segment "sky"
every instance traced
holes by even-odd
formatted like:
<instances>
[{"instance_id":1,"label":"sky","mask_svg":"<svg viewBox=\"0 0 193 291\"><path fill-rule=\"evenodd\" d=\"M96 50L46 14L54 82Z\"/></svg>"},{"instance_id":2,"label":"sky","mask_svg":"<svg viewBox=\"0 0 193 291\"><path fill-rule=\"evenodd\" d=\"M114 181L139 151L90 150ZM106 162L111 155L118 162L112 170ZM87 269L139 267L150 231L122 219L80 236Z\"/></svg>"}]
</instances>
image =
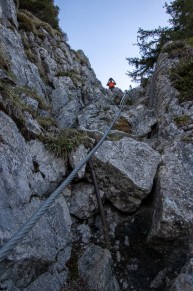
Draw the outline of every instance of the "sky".
<instances>
[{"instance_id":1,"label":"sky","mask_svg":"<svg viewBox=\"0 0 193 291\"><path fill-rule=\"evenodd\" d=\"M165 2L169 3L172 1L165 0L97 0L54 0L54 3L60 8L59 17L59 23L61 28L68 36L70 47L75 50L82 49L88 58L97 77L104 87L111 76L117 84L123 91L129 89L129 84L133 87L137 86L126 73L132 71L132 67L128 65L127 57L140 57L138 47L134 45L137 41L137 32L140 27L149 30L169 25L168 20L169 16L163 7Z\"/></svg>"}]
</instances>

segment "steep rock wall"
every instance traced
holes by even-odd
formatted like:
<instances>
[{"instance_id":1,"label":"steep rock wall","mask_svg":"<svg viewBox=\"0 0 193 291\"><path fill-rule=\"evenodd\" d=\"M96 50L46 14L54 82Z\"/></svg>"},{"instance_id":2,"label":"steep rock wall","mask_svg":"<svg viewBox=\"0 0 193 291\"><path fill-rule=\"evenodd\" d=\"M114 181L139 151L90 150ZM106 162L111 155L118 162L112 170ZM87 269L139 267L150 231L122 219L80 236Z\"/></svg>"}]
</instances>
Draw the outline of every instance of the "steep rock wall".
<instances>
[{"instance_id":1,"label":"steep rock wall","mask_svg":"<svg viewBox=\"0 0 193 291\"><path fill-rule=\"evenodd\" d=\"M146 89L135 88L129 94L120 117L102 147L98 150L93 159L106 216L111 244L108 251L104 245L104 237L103 228L97 205L89 167L84 167L28 235L10 253L6 259L0 263L0 288L4 290L90 290L158 290L183 288L192 280L191 265L191 255L192 205L192 120L192 101L179 103L179 93L173 86L170 79L170 70L179 63L179 56L172 58L166 49L159 57L156 70ZM0 5L1 26L0 39L0 170L0 243L4 243L22 226L100 138L119 109L117 102L123 92L117 88L112 92L103 88L97 79L88 59L81 50L77 51L72 50L67 43L64 36L26 11L16 11L13 0L1 0ZM66 128L77 128L62 139ZM183 116L189 116L187 125L179 122ZM69 138L68 148L64 147ZM76 131L82 135L77 138Z\"/></svg>"}]
</instances>

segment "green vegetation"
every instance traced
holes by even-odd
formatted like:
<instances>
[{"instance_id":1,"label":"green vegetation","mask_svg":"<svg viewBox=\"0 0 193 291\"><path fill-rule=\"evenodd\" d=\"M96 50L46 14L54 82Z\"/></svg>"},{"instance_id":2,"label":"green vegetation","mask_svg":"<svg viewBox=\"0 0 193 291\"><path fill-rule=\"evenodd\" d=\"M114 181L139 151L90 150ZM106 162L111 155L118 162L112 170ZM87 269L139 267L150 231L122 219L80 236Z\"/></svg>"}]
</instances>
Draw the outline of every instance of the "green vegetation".
<instances>
[{"instance_id":1,"label":"green vegetation","mask_svg":"<svg viewBox=\"0 0 193 291\"><path fill-rule=\"evenodd\" d=\"M181 40L182 41L178 41L172 42L165 47L162 51L164 53L168 53L168 57L171 58L180 57L178 58L184 57L188 54L185 41Z\"/></svg>"},{"instance_id":2,"label":"green vegetation","mask_svg":"<svg viewBox=\"0 0 193 291\"><path fill-rule=\"evenodd\" d=\"M40 114L37 118L38 123L46 130L47 130L52 126L53 126L57 127L57 123L56 122L52 117L46 116L40 116Z\"/></svg>"},{"instance_id":3,"label":"green vegetation","mask_svg":"<svg viewBox=\"0 0 193 291\"><path fill-rule=\"evenodd\" d=\"M21 127L23 127L25 123L25 119L23 115L23 110L27 110L28 108L28 106L24 104L23 104L21 100L16 92L14 87L8 84L4 84L3 82L0 82L0 92L2 96L2 100L0 100L0 109L4 111L6 113Z\"/></svg>"},{"instance_id":4,"label":"green vegetation","mask_svg":"<svg viewBox=\"0 0 193 291\"><path fill-rule=\"evenodd\" d=\"M52 28L59 30L60 30L59 25L58 15L59 13L59 7L55 5L54 4L54 0L19 0L19 9L25 9L29 11L38 17L42 21L50 24Z\"/></svg>"},{"instance_id":5,"label":"green vegetation","mask_svg":"<svg viewBox=\"0 0 193 291\"><path fill-rule=\"evenodd\" d=\"M30 138L31 134L28 130L26 125L26 121L25 112L29 112L39 123L45 130L49 129L52 126L56 126L56 122L50 117L40 117L39 113L39 109L49 110L49 108L44 102L41 97L36 92L31 89L27 87L17 87L12 85L5 82L0 81L0 94L2 97L0 100L0 109L3 111L14 120L21 132L25 136L26 140ZM26 103L23 95L30 97L38 101L38 109L34 108Z\"/></svg>"},{"instance_id":6,"label":"green vegetation","mask_svg":"<svg viewBox=\"0 0 193 291\"><path fill-rule=\"evenodd\" d=\"M38 108L39 109L49 110L49 108L44 102L41 97L36 92L31 89L27 87L16 87L12 85L0 81L0 93L2 97L0 100L0 109L2 110L14 120L21 132L25 137L27 139L29 139L31 134L28 131L25 120L25 112L29 112L38 122L44 130L44 134L36 136L46 144L47 149L54 153L55 156L65 158L67 161L67 156L69 152L77 147L81 143L85 144L85 146L89 146L89 139L88 135L84 132L80 130L70 129L62 129L59 133L55 134L50 133L49 131L51 127L57 127L57 123L52 117L48 116L43 116L39 115ZM24 94L39 102L37 109L32 108L26 104L23 98L22 94Z\"/></svg>"},{"instance_id":7,"label":"green vegetation","mask_svg":"<svg viewBox=\"0 0 193 291\"><path fill-rule=\"evenodd\" d=\"M18 94L22 94L23 93L39 102L38 107L40 109L46 110L50 110L50 108L45 102L40 95L37 94L36 91L31 88L30 88L26 86L22 86L24 87L20 87L16 89L16 91Z\"/></svg>"},{"instance_id":8,"label":"green vegetation","mask_svg":"<svg viewBox=\"0 0 193 291\"><path fill-rule=\"evenodd\" d=\"M87 145L89 140L88 135L84 132L80 130L71 129L71 128L61 130L57 135L49 135L45 138L45 142L47 149L54 153L56 157L61 157L67 159L67 153L76 148L80 143Z\"/></svg>"},{"instance_id":9,"label":"green vegetation","mask_svg":"<svg viewBox=\"0 0 193 291\"><path fill-rule=\"evenodd\" d=\"M187 59L186 57L185 59L183 58L180 62L177 67L171 70L170 77L172 84L179 92L180 93L179 97L179 101L181 102L188 101L193 101L193 58Z\"/></svg>"},{"instance_id":10,"label":"green vegetation","mask_svg":"<svg viewBox=\"0 0 193 291\"><path fill-rule=\"evenodd\" d=\"M183 115L179 116L175 116L174 119L175 122L178 127L188 126L191 122L192 124L192 121L190 117L191 116L186 115Z\"/></svg>"},{"instance_id":11,"label":"green vegetation","mask_svg":"<svg viewBox=\"0 0 193 291\"><path fill-rule=\"evenodd\" d=\"M53 36L57 34L61 36L61 33L57 30L53 29L48 23L42 21L30 12L26 10L19 10L17 13L17 17L19 25L19 28L24 30L27 31L31 32L41 38L45 37L44 36L41 31L39 31L40 28L44 28L51 36Z\"/></svg>"},{"instance_id":12,"label":"green vegetation","mask_svg":"<svg viewBox=\"0 0 193 291\"><path fill-rule=\"evenodd\" d=\"M170 15L169 24L170 22L170 27L159 27L153 30L145 30L141 28L138 31L137 41L137 45L139 48L140 58L127 58L129 64L134 66L134 70L127 73L135 81L142 81L150 76L154 72L156 62L164 44L168 41L176 41L182 40L181 45L178 41L176 49L172 48L169 53L170 57L175 56L182 53L183 45L183 40L193 37L193 0L174 0L169 4L165 3L166 13Z\"/></svg>"}]
</instances>

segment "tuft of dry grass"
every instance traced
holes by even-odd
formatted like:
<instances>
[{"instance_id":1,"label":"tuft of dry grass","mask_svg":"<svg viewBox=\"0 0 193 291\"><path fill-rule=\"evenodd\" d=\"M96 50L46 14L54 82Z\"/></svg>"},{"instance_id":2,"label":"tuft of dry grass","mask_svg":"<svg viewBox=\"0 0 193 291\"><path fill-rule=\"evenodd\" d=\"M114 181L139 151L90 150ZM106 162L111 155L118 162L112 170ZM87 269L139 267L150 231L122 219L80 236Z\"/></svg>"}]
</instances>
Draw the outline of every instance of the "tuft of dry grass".
<instances>
[{"instance_id":1,"label":"tuft of dry grass","mask_svg":"<svg viewBox=\"0 0 193 291\"><path fill-rule=\"evenodd\" d=\"M83 144L87 145L89 141L89 138L86 132L83 131L70 128L65 128L67 129L62 129L58 134L54 135L49 135L45 138L45 142L47 149L54 153L55 157L61 157L67 160L67 156L69 152L76 148L79 144Z\"/></svg>"},{"instance_id":2,"label":"tuft of dry grass","mask_svg":"<svg viewBox=\"0 0 193 291\"><path fill-rule=\"evenodd\" d=\"M118 130L126 133L132 133L132 125L126 120L127 119L121 116L118 120L113 127L114 130Z\"/></svg>"}]
</instances>

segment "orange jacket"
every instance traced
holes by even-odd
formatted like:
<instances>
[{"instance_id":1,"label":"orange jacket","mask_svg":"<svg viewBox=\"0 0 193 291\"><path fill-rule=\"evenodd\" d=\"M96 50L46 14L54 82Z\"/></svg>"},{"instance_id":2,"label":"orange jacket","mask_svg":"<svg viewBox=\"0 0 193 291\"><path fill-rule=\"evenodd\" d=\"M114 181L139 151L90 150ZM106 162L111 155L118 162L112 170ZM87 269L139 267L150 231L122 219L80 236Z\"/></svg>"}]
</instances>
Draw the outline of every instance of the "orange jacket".
<instances>
[{"instance_id":1,"label":"orange jacket","mask_svg":"<svg viewBox=\"0 0 193 291\"><path fill-rule=\"evenodd\" d=\"M109 88L114 88L116 84L114 81L109 81L107 84L108 87L109 85Z\"/></svg>"}]
</instances>

